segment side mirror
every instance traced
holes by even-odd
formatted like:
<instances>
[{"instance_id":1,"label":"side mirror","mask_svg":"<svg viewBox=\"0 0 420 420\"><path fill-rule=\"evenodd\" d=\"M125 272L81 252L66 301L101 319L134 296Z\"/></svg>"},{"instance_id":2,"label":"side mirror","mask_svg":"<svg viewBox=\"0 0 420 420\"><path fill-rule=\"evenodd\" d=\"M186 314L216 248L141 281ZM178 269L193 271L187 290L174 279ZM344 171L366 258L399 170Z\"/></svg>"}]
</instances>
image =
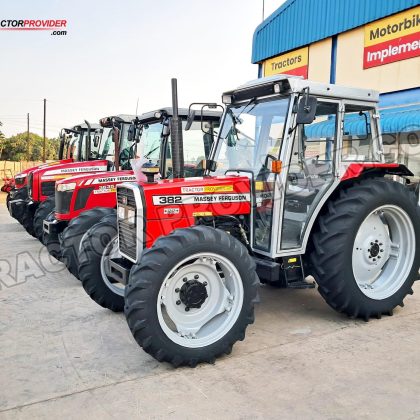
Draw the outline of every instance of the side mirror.
<instances>
[{"instance_id":1,"label":"side mirror","mask_svg":"<svg viewBox=\"0 0 420 420\"><path fill-rule=\"evenodd\" d=\"M189 114L188 115L186 124L185 129L185 131L188 131L191 127L194 121L195 117L195 110L190 110Z\"/></svg>"},{"instance_id":2,"label":"side mirror","mask_svg":"<svg viewBox=\"0 0 420 420\"><path fill-rule=\"evenodd\" d=\"M129 142L133 142L135 140L136 134L136 126L134 124L130 124L129 128L128 129L127 135L127 139Z\"/></svg>"},{"instance_id":3,"label":"side mirror","mask_svg":"<svg viewBox=\"0 0 420 420\"><path fill-rule=\"evenodd\" d=\"M317 98L309 95L304 95L300 100L298 105L298 109L296 119L296 124L310 124L314 121L317 109Z\"/></svg>"},{"instance_id":4,"label":"side mirror","mask_svg":"<svg viewBox=\"0 0 420 420\"><path fill-rule=\"evenodd\" d=\"M202 159L198 165L198 167L201 169L208 170L212 172L215 172L217 168L217 162L213 160L208 159L204 159L203 161Z\"/></svg>"}]
</instances>

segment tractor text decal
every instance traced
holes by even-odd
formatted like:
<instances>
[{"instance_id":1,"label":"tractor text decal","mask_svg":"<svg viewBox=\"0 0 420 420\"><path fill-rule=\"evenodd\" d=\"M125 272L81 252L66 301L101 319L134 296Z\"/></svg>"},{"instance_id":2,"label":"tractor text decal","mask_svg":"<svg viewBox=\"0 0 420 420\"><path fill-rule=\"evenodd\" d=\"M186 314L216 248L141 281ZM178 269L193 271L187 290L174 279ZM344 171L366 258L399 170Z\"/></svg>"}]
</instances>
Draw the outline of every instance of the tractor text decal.
<instances>
[{"instance_id":1,"label":"tractor text decal","mask_svg":"<svg viewBox=\"0 0 420 420\"><path fill-rule=\"evenodd\" d=\"M181 204L196 204L217 203L240 202L250 202L250 194L213 194L211 195L179 195L157 196L153 196L153 204L156 205Z\"/></svg>"},{"instance_id":2,"label":"tractor text decal","mask_svg":"<svg viewBox=\"0 0 420 420\"><path fill-rule=\"evenodd\" d=\"M234 192L233 185L217 185L215 186L198 186L182 187L180 191L184 194L203 193L229 192Z\"/></svg>"}]
</instances>

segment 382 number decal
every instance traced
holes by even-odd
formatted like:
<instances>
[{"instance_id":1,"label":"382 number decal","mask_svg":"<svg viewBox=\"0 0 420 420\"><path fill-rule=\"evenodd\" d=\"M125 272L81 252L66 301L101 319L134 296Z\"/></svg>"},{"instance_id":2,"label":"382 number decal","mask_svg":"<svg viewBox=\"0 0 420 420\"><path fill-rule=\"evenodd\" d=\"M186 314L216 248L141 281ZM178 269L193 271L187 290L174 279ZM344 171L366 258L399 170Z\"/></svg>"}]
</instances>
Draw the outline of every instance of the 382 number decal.
<instances>
[{"instance_id":1,"label":"382 number decal","mask_svg":"<svg viewBox=\"0 0 420 420\"><path fill-rule=\"evenodd\" d=\"M159 199L159 204L181 204L182 202L182 197L180 196L160 196Z\"/></svg>"}]
</instances>

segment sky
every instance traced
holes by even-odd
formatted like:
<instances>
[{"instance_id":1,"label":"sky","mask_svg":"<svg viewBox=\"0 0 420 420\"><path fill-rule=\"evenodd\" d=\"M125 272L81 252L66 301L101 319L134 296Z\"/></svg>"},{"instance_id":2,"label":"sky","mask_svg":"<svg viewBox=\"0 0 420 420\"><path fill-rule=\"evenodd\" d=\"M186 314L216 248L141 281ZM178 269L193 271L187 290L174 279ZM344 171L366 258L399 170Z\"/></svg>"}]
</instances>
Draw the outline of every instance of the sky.
<instances>
[{"instance_id":1,"label":"sky","mask_svg":"<svg viewBox=\"0 0 420 420\"><path fill-rule=\"evenodd\" d=\"M4 124L0 129L7 137L26 130L26 114L30 113L30 131L42 135L43 98L47 98L47 137L56 137L61 127L74 125L86 120L97 123L100 118L121 113L135 114L138 99L138 114L171 105L170 78L177 77L180 106L187 106L192 102L220 101L221 93L257 77L257 65L251 64L252 37L255 29L262 20L262 0L121 0L117 2L109 0L0 0L0 19L67 19L67 36L52 36L50 31L0 31L0 121ZM265 17L278 8L285 0L265 0Z\"/></svg>"}]
</instances>

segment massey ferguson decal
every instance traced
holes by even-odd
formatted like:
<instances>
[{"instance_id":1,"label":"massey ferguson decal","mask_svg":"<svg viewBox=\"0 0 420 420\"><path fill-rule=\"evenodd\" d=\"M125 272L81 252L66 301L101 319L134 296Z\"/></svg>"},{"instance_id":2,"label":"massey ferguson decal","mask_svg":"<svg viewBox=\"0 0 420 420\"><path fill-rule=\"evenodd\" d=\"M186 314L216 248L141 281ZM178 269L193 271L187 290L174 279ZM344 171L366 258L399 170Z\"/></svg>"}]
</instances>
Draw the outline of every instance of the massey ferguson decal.
<instances>
[{"instance_id":1,"label":"massey ferguson decal","mask_svg":"<svg viewBox=\"0 0 420 420\"><path fill-rule=\"evenodd\" d=\"M109 176L92 180L88 180L85 185L95 185L102 184L126 182L131 182L136 180L136 177L133 175L129 175L125 176Z\"/></svg>"},{"instance_id":2,"label":"massey ferguson decal","mask_svg":"<svg viewBox=\"0 0 420 420\"><path fill-rule=\"evenodd\" d=\"M248 193L246 194L223 194L201 195L173 195L157 196L153 196L153 204L156 205L183 204L195 204L218 203L243 202L250 202L250 194Z\"/></svg>"},{"instance_id":3,"label":"massey ferguson decal","mask_svg":"<svg viewBox=\"0 0 420 420\"><path fill-rule=\"evenodd\" d=\"M102 172L107 170L107 166L106 165L104 166L94 166L88 167L84 166L78 167L64 168L47 171L44 174L44 176L58 175L63 174L67 174L71 173L72 174L76 173L89 172Z\"/></svg>"}]
</instances>

